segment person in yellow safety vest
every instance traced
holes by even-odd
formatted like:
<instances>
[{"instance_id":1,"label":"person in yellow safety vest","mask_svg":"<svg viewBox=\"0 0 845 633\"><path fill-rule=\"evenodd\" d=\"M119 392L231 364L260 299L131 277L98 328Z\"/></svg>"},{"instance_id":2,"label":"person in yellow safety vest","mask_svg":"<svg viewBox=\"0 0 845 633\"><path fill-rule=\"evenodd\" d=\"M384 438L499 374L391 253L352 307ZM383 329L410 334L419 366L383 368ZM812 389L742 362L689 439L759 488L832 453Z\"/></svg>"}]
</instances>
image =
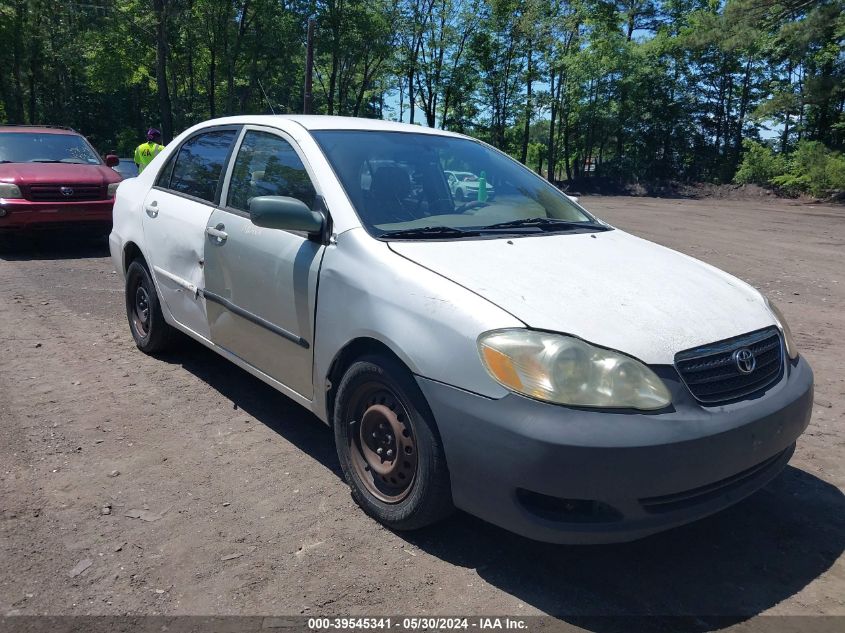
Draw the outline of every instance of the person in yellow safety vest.
<instances>
[{"instance_id":1,"label":"person in yellow safety vest","mask_svg":"<svg viewBox=\"0 0 845 633\"><path fill-rule=\"evenodd\" d=\"M165 148L159 142L161 139L161 133L158 129L149 128L146 135L147 141L136 148L134 155L134 161L138 168L140 174L153 159L153 158Z\"/></svg>"}]
</instances>

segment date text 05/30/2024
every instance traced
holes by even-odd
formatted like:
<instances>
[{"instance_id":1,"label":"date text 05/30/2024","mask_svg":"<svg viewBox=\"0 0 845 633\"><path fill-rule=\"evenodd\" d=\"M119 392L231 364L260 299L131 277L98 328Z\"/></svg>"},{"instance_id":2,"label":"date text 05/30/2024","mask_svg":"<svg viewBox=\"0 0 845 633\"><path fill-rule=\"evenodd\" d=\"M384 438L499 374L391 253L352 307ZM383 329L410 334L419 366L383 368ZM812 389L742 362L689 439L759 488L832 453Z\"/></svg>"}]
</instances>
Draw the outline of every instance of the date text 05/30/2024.
<instances>
[{"instance_id":1,"label":"date text 05/30/2024","mask_svg":"<svg viewBox=\"0 0 845 633\"><path fill-rule=\"evenodd\" d=\"M472 630L525 630L529 627L524 619L507 617L403 617L399 618L383 617L339 617L333 618L323 617L321 618L309 618L307 626L312 631L335 630Z\"/></svg>"}]
</instances>

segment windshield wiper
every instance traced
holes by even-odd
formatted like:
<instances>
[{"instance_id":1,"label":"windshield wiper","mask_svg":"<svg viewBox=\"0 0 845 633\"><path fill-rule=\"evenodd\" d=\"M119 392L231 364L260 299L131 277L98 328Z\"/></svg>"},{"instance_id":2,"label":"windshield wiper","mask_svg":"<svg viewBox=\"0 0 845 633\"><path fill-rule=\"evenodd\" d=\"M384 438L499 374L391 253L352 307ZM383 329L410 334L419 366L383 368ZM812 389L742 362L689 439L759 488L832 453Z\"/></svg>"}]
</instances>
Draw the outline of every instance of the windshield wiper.
<instances>
[{"instance_id":1,"label":"windshield wiper","mask_svg":"<svg viewBox=\"0 0 845 633\"><path fill-rule=\"evenodd\" d=\"M64 161L52 159L33 159L28 162L39 163L60 163Z\"/></svg>"},{"instance_id":2,"label":"windshield wiper","mask_svg":"<svg viewBox=\"0 0 845 633\"><path fill-rule=\"evenodd\" d=\"M426 226L401 230L384 232L378 237L392 239L396 238L401 239L433 239L470 237L480 235L479 231L468 231L446 226Z\"/></svg>"},{"instance_id":3,"label":"windshield wiper","mask_svg":"<svg viewBox=\"0 0 845 633\"><path fill-rule=\"evenodd\" d=\"M480 230L494 230L510 228L535 227L539 228L545 231L580 229L603 231L609 230L609 227L595 223L587 222L579 222L543 217L536 217L532 218L526 218L489 225L481 228Z\"/></svg>"}]
</instances>

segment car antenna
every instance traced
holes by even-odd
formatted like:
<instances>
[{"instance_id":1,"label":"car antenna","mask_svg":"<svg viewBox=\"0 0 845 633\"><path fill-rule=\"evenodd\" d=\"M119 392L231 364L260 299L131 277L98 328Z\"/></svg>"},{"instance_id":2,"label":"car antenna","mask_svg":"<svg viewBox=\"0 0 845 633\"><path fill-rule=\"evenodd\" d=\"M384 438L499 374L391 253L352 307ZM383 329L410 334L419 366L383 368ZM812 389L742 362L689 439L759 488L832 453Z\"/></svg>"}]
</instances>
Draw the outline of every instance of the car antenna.
<instances>
[{"instance_id":1,"label":"car antenna","mask_svg":"<svg viewBox=\"0 0 845 633\"><path fill-rule=\"evenodd\" d=\"M272 104L267 95L266 91L265 91L261 82L260 79L257 78L258 83L267 102L272 114L275 115L275 112L273 108Z\"/></svg>"}]
</instances>

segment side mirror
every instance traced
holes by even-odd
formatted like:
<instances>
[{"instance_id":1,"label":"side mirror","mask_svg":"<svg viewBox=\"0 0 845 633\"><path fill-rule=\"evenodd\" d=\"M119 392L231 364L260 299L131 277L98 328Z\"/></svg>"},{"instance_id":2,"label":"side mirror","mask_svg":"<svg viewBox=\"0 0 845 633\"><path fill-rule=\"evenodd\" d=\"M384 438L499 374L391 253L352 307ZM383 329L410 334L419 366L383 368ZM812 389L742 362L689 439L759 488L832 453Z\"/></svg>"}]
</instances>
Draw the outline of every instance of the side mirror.
<instances>
[{"instance_id":1,"label":"side mirror","mask_svg":"<svg viewBox=\"0 0 845 633\"><path fill-rule=\"evenodd\" d=\"M266 228L299 231L315 234L321 232L325 222L324 216L317 212L313 211L302 201L294 198L283 196L259 196L252 198L249 202L250 220L257 226Z\"/></svg>"},{"instance_id":2,"label":"side mirror","mask_svg":"<svg viewBox=\"0 0 845 633\"><path fill-rule=\"evenodd\" d=\"M105 158L105 162L108 167L114 167L120 164L119 157L114 154L108 154Z\"/></svg>"}]
</instances>

